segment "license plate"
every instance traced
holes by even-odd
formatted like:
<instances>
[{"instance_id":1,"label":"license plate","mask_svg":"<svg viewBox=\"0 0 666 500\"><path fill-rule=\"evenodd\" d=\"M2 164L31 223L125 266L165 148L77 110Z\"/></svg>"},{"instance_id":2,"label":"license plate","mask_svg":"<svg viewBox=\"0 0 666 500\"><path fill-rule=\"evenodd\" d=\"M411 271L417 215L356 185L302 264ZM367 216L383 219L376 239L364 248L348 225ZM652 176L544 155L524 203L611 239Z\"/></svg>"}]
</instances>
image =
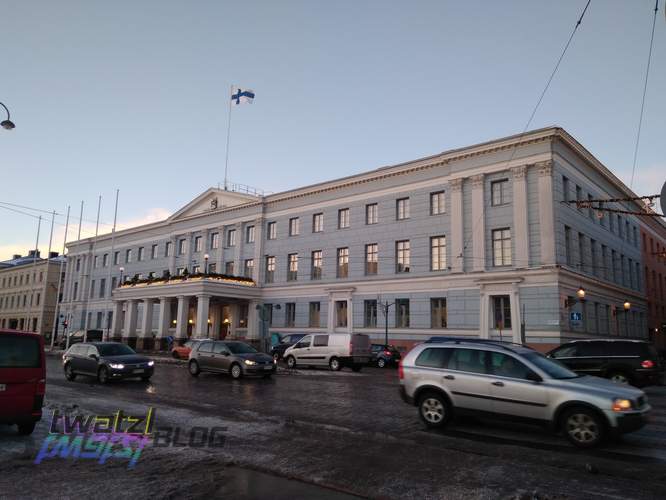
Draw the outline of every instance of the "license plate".
<instances>
[{"instance_id":1,"label":"license plate","mask_svg":"<svg viewBox=\"0 0 666 500\"><path fill-rule=\"evenodd\" d=\"M264 366L264 370L272 370L273 368L272 366L268 365L266 366Z\"/></svg>"},{"instance_id":2,"label":"license plate","mask_svg":"<svg viewBox=\"0 0 666 500\"><path fill-rule=\"evenodd\" d=\"M134 373L143 373L144 371L144 369L135 369L131 372Z\"/></svg>"},{"instance_id":3,"label":"license plate","mask_svg":"<svg viewBox=\"0 0 666 500\"><path fill-rule=\"evenodd\" d=\"M6 385L4 384L0 384L0 391L5 391L6 389Z\"/></svg>"}]
</instances>

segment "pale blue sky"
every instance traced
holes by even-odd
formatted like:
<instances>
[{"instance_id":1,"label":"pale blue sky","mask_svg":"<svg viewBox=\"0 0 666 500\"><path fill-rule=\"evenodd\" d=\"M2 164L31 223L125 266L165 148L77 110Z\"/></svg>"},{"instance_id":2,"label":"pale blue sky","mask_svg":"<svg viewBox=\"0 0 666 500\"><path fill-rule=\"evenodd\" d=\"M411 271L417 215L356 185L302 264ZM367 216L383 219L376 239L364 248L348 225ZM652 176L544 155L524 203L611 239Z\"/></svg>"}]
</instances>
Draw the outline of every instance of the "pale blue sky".
<instances>
[{"instance_id":1,"label":"pale blue sky","mask_svg":"<svg viewBox=\"0 0 666 500\"><path fill-rule=\"evenodd\" d=\"M120 188L119 220L127 225L165 216L223 179L229 86L234 83L256 91L255 104L234 108L230 155L230 180L277 192L520 132L586 0L540 1L308 1L26 0L1 0L0 100L9 106L17 128L9 133L0 129L1 200L64 213L69 203L77 214L81 198L87 203L85 217L94 220L98 194L103 196L102 221L112 222L114 189ZM531 127L562 125L623 180L629 181L652 17L653 0L594 0ZM658 19L635 188L641 194L657 193L666 176L664 149L666 125L666 27L662 4ZM36 220L0 208L0 260L34 245ZM42 232L40 248L46 250L47 231ZM63 227L56 226L58 247Z\"/></svg>"}]
</instances>

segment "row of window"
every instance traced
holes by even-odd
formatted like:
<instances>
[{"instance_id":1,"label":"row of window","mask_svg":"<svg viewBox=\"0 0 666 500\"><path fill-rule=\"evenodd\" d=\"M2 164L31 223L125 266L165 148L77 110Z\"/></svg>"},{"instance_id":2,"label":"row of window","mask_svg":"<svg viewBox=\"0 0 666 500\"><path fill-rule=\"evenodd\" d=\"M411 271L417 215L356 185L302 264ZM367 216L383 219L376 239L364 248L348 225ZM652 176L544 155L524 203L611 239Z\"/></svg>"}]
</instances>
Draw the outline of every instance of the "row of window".
<instances>
[{"instance_id":1,"label":"row of window","mask_svg":"<svg viewBox=\"0 0 666 500\"><path fill-rule=\"evenodd\" d=\"M1 281L3 290L5 288L19 287L30 284L31 277L31 273L19 274L15 274L11 276L4 276ZM35 283L37 277L39 283L43 283L43 272L41 271L37 274L32 272L32 282Z\"/></svg>"},{"instance_id":2,"label":"row of window","mask_svg":"<svg viewBox=\"0 0 666 500\"><path fill-rule=\"evenodd\" d=\"M34 293L36 294L8 295L0 297L0 310L8 309L36 307L40 305L41 297L41 293Z\"/></svg>"},{"instance_id":3,"label":"row of window","mask_svg":"<svg viewBox=\"0 0 666 500\"><path fill-rule=\"evenodd\" d=\"M26 323L26 318L4 318L0 319L0 328L6 328L14 330L37 332L38 318L34 317L28 319Z\"/></svg>"}]
</instances>

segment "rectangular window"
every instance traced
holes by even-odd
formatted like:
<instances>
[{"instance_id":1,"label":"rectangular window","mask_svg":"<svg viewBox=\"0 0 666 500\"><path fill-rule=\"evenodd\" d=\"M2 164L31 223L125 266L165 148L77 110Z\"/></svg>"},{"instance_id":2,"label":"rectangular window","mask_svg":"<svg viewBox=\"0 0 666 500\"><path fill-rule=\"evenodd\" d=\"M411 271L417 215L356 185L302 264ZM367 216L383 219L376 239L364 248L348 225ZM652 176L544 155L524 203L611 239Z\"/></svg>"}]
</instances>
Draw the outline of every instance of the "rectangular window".
<instances>
[{"instance_id":1,"label":"rectangular window","mask_svg":"<svg viewBox=\"0 0 666 500\"><path fill-rule=\"evenodd\" d=\"M255 241L255 227L256 226L252 225L246 227L246 243L254 243Z\"/></svg>"},{"instance_id":2,"label":"rectangular window","mask_svg":"<svg viewBox=\"0 0 666 500\"><path fill-rule=\"evenodd\" d=\"M132 261L132 249L127 249L129 250L126 250L125 262L127 263L131 263Z\"/></svg>"},{"instance_id":3,"label":"rectangular window","mask_svg":"<svg viewBox=\"0 0 666 500\"><path fill-rule=\"evenodd\" d=\"M208 273L211 274L215 274L217 271L217 264L215 263L210 263L208 266Z\"/></svg>"},{"instance_id":4,"label":"rectangular window","mask_svg":"<svg viewBox=\"0 0 666 500\"><path fill-rule=\"evenodd\" d=\"M430 238L431 267L431 271L442 271L447 269L446 256L446 236L436 236Z\"/></svg>"},{"instance_id":5,"label":"rectangular window","mask_svg":"<svg viewBox=\"0 0 666 500\"><path fill-rule=\"evenodd\" d=\"M144 259L144 255L145 251L144 247L140 247L138 248L137 259L139 261L143 261Z\"/></svg>"},{"instance_id":6,"label":"rectangular window","mask_svg":"<svg viewBox=\"0 0 666 500\"><path fill-rule=\"evenodd\" d=\"M491 205L496 206L503 205L507 203L508 179L504 179L500 180L491 182Z\"/></svg>"},{"instance_id":7,"label":"rectangular window","mask_svg":"<svg viewBox=\"0 0 666 500\"><path fill-rule=\"evenodd\" d=\"M298 272L298 253L288 254L288 268L287 281L296 281Z\"/></svg>"},{"instance_id":8,"label":"rectangular window","mask_svg":"<svg viewBox=\"0 0 666 500\"><path fill-rule=\"evenodd\" d=\"M309 302L309 327L316 328L320 328L320 302Z\"/></svg>"},{"instance_id":9,"label":"rectangular window","mask_svg":"<svg viewBox=\"0 0 666 500\"><path fill-rule=\"evenodd\" d=\"M373 328L377 327L377 300L364 300L364 327L369 328Z\"/></svg>"},{"instance_id":10,"label":"rectangular window","mask_svg":"<svg viewBox=\"0 0 666 500\"><path fill-rule=\"evenodd\" d=\"M578 235L578 263L580 271L585 271L585 260L584 240L585 236L579 232Z\"/></svg>"},{"instance_id":11,"label":"rectangular window","mask_svg":"<svg viewBox=\"0 0 666 500\"><path fill-rule=\"evenodd\" d=\"M562 180L562 191L563 201L568 202L570 198L569 193L569 188L570 190L569 183L569 179L563 175Z\"/></svg>"},{"instance_id":12,"label":"rectangular window","mask_svg":"<svg viewBox=\"0 0 666 500\"><path fill-rule=\"evenodd\" d=\"M511 318L510 297L506 294L501 296L493 296L493 305L494 317L493 324L495 329L508 329L512 328L511 323Z\"/></svg>"},{"instance_id":13,"label":"rectangular window","mask_svg":"<svg viewBox=\"0 0 666 500\"><path fill-rule=\"evenodd\" d=\"M350 213L349 208L346 208L338 210L338 229L341 229L350 227Z\"/></svg>"},{"instance_id":14,"label":"rectangular window","mask_svg":"<svg viewBox=\"0 0 666 500\"><path fill-rule=\"evenodd\" d=\"M108 265L108 259L109 255L110 254L107 253L103 254L102 262L102 266L105 267L109 266Z\"/></svg>"},{"instance_id":15,"label":"rectangular window","mask_svg":"<svg viewBox=\"0 0 666 500\"><path fill-rule=\"evenodd\" d=\"M170 242L166 242L165 247L165 257L169 257L173 255L173 243L169 241Z\"/></svg>"},{"instance_id":16,"label":"rectangular window","mask_svg":"<svg viewBox=\"0 0 666 500\"><path fill-rule=\"evenodd\" d=\"M244 262L244 276L248 278L252 278L254 267L254 259L246 259Z\"/></svg>"},{"instance_id":17,"label":"rectangular window","mask_svg":"<svg viewBox=\"0 0 666 500\"><path fill-rule=\"evenodd\" d=\"M267 225L267 239L272 240L278 239L277 238L277 223L275 222L269 222Z\"/></svg>"},{"instance_id":18,"label":"rectangular window","mask_svg":"<svg viewBox=\"0 0 666 500\"><path fill-rule=\"evenodd\" d=\"M606 245L601 245L601 264L600 268L601 274L602 275L604 279L608 279L609 275L607 256L607 249Z\"/></svg>"},{"instance_id":19,"label":"rectangular window","mask_svg":"<svg viewBox=\"0 0 666 500\"><path fill-rule=\"evenodd\" d=\"M289 219L289 236L294 236L299 235L300 231L300 220L298 217L294 217Z\"/></svg>"},{"instance_id":20,"label":"rectangular window","mask_svg":"<svg viewBox=\"0 0 666 500\"><path fill-rule=\"evenodd\" d=\"M176 273L179 277L180 276L184 275L185 268L183 267L180 267L176 268Z\"/></svg>"},{"instance_id":21,"label":"rectangular window","mask_svg":"<svg viewBox=\"0 0 666 500\"><path fill-rule=\"evenodd\" d=\"M106 279L101 279L100 281L99 298L104 298L106 295Z\"/></svg>"},{"instance_id":22,"label":"rectangular window","mask_svg":"<svg viewBox=\"0 0 666 500\"><path fill-rule=\"evenodd\" d=\"M440 191L438 192L430 193L430 215L436 215L445 213L445 191Z\"/></svg>"},{"instance_id":23,"label":"rectangular window","mask_svg":"<svg viewBox=\"0 0 666 500\"><path fill-rule=\"evenodd\" d=\"M409 299L395 299L395 324L396 328L408 328L410 325L410 316Z\"/></svg>"},{"instance_id":24,"label":"rectangular window","mask_svg":"<svg viewBox=\"0 0 666 500\"><path fill-rule=\"evenodd\" d=\"M578 185L577 184L575 189L576 193L576 199L577 201L581 201L582 199L582 188Z\"/></svg>"},{"instance_id":25,"label":"rectangular window","mask_svg":"<svg viewBox=\"0 0 666 500\"><path fill-rule=\"evenodd\" d=\"M404 198L396 200L396 220L402 220L410 218L410 209L409 198Z\"/></svg>"},{"instance_id":26,"label":"rectangular window","mask_svg":"<svg viewBox=\"0 0 666 500\"><path fill-rule=\"evenodd\" d=\"M348 302L345 300L335 301L336 321L336 327L342 328L347 327L348 323Z\"/></svg>"},{"instance_id":27,"label":"rectangular window","mask_svg":"<svg viewBox=\"0 0 666 500\"><path fill-rule=\"evenodd\" d=\"M233 261L229 261L225 263L225 273L226 275L233 276L234 274L234 263Z\"/></svg>"},{"instance_id":28,"label":"rectangular window","mask_svg":"<svg viewBox=\"0 0 666 500\"><path fill-rule=\"evenodd\" d=\"M112 277L111 284L111 288L112 290L116 288L118 283L118 278L116 277Z\"/></svg>"},{"instance_id":29,"label":"rectangular window","mask_svg":"<svg viewBox=\"0 0 666 500\"><path fill-rule=\"evenodd\" d=\"M76 263L76 271L79 272L80 270L81 263L81 259L79 258L77 258ZM14 276L14 285L16 285L16 276ZM117 261L113 263L117 265ZM115 253L118 254L118 252Z\"/></svg>"},{"instance_id":30,"label":"rectangular window","mask_svg":"<svg viewBox=\"0 0 666 500\"><path fill-rule=\"evenodd\" d=\"M194 240L194 251L197 252L201 252L202 250L202 237L200 236L196 236Z\"/></svg>"},{"instance_id":31,"label":"rectangular window","mask_svg":"<svg viewBox=\"0 0 666 500\"><path fill-rule=\"evenodd\" d=\"M323 230L323 213L318 213L313 215L312 226L312 232L315 233L322 232Z\"/></svg>"},{"instance_id":32,"label":"rectangular window","mask_svg":"<svg viewBox=\"0 0 666 500\"><path fill-rule=\"evenodd\" d=\"M396 241L396 273L408 273L410 270L410 241L408 240Z\"/></svg>"},{"instance_id":33,"label":"rectangular window","mask_svg":"<svg viewBox=\"0 0 666 500\"><path fill-rule=\"evenodd\" d=\"M511 265L512 261L511 242L511 238L510 229L506 228L492 230L493 252L493 264L495 267Z\"/></svg>"},{"instance_id":34,"label":"rectangular window","mask_svg":"<svg viewBox=\"0 0 666 500\"><path fill-rule=\"evenodd\" d=\"M219 232L215 232L211 234L211 238L210 245L211 249L218 249L219 247Z\"/></svg>"},{"instance_id":35,"label":"rectangular window","mask_svg":"<svg viewBox=\"0 0 666 500\"><path fill-rule=\"evenodd\" d=\"M311 255L311 280L318 280L322 278L322 250L314 250Z\"/></svg>"},{"instance_id":36,"label":"rectangular window","mask_svg":"<svg viewBox=\"0 0 666 500\"><path fill-rule=\"evenodd\" d=\"M617 283L617 275L618 277L617 268L617 255L615 250L611 250L611 264L612 276L612 280Z\"/></svg>"},{"instance_id":37,"label":"rectangular window","mask_svg":"<svg viewBox=\"0 0 666 500\"><path fill-rule=\"evenodd\" d=\"M365 245L365 275L376 275L378 272L378 243L373 243Z\"/></svg>"},{"instance_id":38,"label":"rectangular window","mask_svg":"<svg viewBox=\"0 0 666 500\"><path fill-rule=\"evenodd\" d=\"M296 303L285 303L285 327L294 327L295 325L296 307Z\"/></svg>"},{"instance_id":39,"label":"rectangular window","mask_svg":"<svg viewBox=\"0 0 666 500\"><path fill-rule=\"evenodd\" d=\"M349 249L346 247L337 249L337 278L348 278L349 256Z\"/></svg>"},{"instance_id":40,"label":"rectangular window","mask_svg":"<svg viewBox=\"0 0 666 500\"><path fill-rule=\"evenodd\" d=\"M99 260L97 255L95 255L93 261L93 268L98 268L98 260Z\"/></svg>"},{"instance_id":41,"label":"rectangular window","mask_svg":"<svg viewBox=\"0 0 666 500\"><path fill-rule=\"evenodd\" d=\"M588 217L594 220L594 211L592 207L592 202L590 201L594 198L593 197L592 195L588 193L587 197L588 205L589 203L588 210Z\"/></svg>"},{"instance_id":42,"label":"rectangular window","mask_svg":"<svg viewBox=\"0 0 666 500\"><path fill-rule=\"evenodd\" d=\"M378 224L378 206L377 202L372 204L366 204L366 225Z\"/></svg>"},{"instance_id":43,"label":"rectangular window","mask_svg":"<svg viewBox=\"0 0 666 500\"><path fill-rule=\"evenodd\" d=\"M227 247L234 247L236 242L236 230L234 229L230 229L227 233Z\"/></svg>"},{"instance_id":44,"label":"rectangular window","mask_svg":"<svg viewBox=\"0 0 666 500\"><path fill-rule=\"evenodd\" d=\"M446 298L431 298L431 328L440 329L447 328L447 305Z\"/></svg>"},{"instance_id":45,"label":"rectangular window","mask_svg":"<svg viewBox=\"0 0 666 500\"><path fill-rule=\"evenodd\" d=\"M89 292L89 296L90 298L94 298L95 286L95 280L92 280L91 283Z\"/></svg>"},{"instance_id":46,"label":"rectangular window","mask_svg":"<svg viewBox=\"0 0 666 500\"><path fill-rule=\"evenodd\" d=\"M590 241L591 267L591 272L596 276L598 273L597 250L597 244L596 240L592 239Z\"/></svg>"},{"instance_id":47,"label":"rectangular window","mask_svg":"<svg viewBox=\"0 0 666 500\"><path fill-rule=\"evenodd\" d=\"M157 258L158 252L158 246L157 244L153 244L151 247L151 260L153 260Z\"/></svg>"},{"instance_id":48,"label":"rectangular window","mask_svg":"<svg viewBox=\"0 0 666 500\"><path fill-rule=\"evenodd\" d=\"M571 228L565 225L564 227L565 243L565 261L567 265L571 266L573 261L572 255L571 238Z\"/></svg>"},{"instance_id":49,"label":"rectangular window","mask_svg":"<svg viewBox=\"0 0 666 500\"><path fill-rule=\"evenodd\" d=\"M192 274L200 274L201 272L201 266L199 265L193 265L192 270Z\"/></svg>"},{"instance_id":50,"label":"rectangular window","mask_svg":"<svg viewBox=\"0 0 666 500\"><path fill-rule=\"evenodd\" d=\"M265 283L274 283L276 263L276 259L275 256L266 256L266 266Z\"/></svg>"},{"instance_id":51,"label":"rectangular window","mask_svg":"<svg viewBox=\"0 0 666 500\"><path fill-rule=\"evenodd\" d=\"M178 255L184 255L186 252L186 239L180 239L178 243Z\"/></svg>"}]
</instances>

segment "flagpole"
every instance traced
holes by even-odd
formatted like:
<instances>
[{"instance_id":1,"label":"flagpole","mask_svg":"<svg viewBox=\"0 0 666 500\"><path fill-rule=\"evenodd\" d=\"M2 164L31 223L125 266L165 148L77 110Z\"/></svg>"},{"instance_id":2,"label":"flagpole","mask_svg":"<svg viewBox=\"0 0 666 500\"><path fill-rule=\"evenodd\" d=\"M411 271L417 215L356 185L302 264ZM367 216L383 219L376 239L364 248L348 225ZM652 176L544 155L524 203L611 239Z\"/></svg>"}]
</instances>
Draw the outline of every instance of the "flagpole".
<instances>
[{"instance_id":1,"label":"flagpole","mask_svg":"<svg viewBox=\"0 0 666 500\"><path fill-rule=\"evenodd\" d=\"M35 273L35 269L37 257L41 224L42 217L39 215L35 247L33 255L31 271L32 277L32 291L34 292ZM30 315L28 312L25 318L24 331L29 331L29 323ZM30 274L28 274L28 279L30 279Z\"/></svg>"},{"instance_id":2,"label":"flagpole","mask_svg":"<svg viewBox=\"0 0 666 500\"><path fill-rule=\"evenodd\" d=\"M53 235L55 215L57 213L53 209L51 224L48 249L46 257L46 264L44 284L42 288L41 296L44 304L43 311L40 315L40 319L39 324L41 330L45 314L47 289L48 287L49 265L52 246Z\"/></svg>"},{"instance_id":3,"label":"flagpole","mask_svg":"<svg viewBox=\"0 0 666 500\"><path fill-rule=\"evenodd\" d=\"M58 275L58 282L54 315L53 325L51 337L50 350L52 351L54 347L55 337L57 330L59 319L60 298L61 286L63 280L62 278L62 274L65 257L66 245L69 221L71 207L68 205L63 245Z\"/></svg>"},{"instance_id":4,"label":"flagpole","mask_svg":"<svg viewBox=\"0 0 666 500\"><path fill-rule=\"evenodd\" d=\"M89 314L89 307L91 295L93 295L92 283L91 279L95 268L95 252L98 234L99 222L101 208L102 196L99 194L98 201L98 206L96 223L95 234L93 241L89 266L87 266L89 270L87 277L87 295L86 300L84 322L84 342L87 342L87 330L90 326L87 321Z\"/></svg>"},{"instance_id":5,"label":"flagpole","mask_svg":"<svg viewBox=\"0 0 666 500\"><path fill-rule=\"evenodd\" d=\"M110 290L109 297L112 301L113 286L112 281L112 271L114 263L115 243L115 237L118 207L119 191L117 188L116 193L114 215L114 219L112 231L111 242L111 246L108 277L107 281ZM105 339L108 340L109 336L109 315L107 311L105 324L106 322L106 335ZM104 294L106 298L106 289ZM120 320L116 317L116 321Z\"/></svg>"},{"instance_id":6,"label":"flagpole","mask_svg":"<svg viewBox=\"0 0 666 500\"><path fill-rule=\"evenodd\" d=\"M77 238L77 242L79 242L81 238L82 222L84 207L84 202L82 199L80 207L80 214L79 221ZM69 349L69 336L65 329L66 345L66 350ZM69 317L68 320L68 326L73 316L72 308L68 312ZM74 301L74 296L69 297ZM78 296L76 299L78 300ZM71 289L70 294L71 296ZM75 270L76 273L76 267Z\"/></svg>"},{"instance_id":7,"label":"flagpole","mask_svg":"<svg viewBox=\"0 0 666 500\"><path fill-rule=\"evenodd\" d=\"M233 83L230 88L230 93L228 97L229 106L228 115L228 122L226 144L226 156L225 163L224 186L224 190L228 190L228 175L227 177L228 169L229 149L230 139L231 119L232 105L232 101L231 97L233 94Z\"/></svg>"}]
</instances>

